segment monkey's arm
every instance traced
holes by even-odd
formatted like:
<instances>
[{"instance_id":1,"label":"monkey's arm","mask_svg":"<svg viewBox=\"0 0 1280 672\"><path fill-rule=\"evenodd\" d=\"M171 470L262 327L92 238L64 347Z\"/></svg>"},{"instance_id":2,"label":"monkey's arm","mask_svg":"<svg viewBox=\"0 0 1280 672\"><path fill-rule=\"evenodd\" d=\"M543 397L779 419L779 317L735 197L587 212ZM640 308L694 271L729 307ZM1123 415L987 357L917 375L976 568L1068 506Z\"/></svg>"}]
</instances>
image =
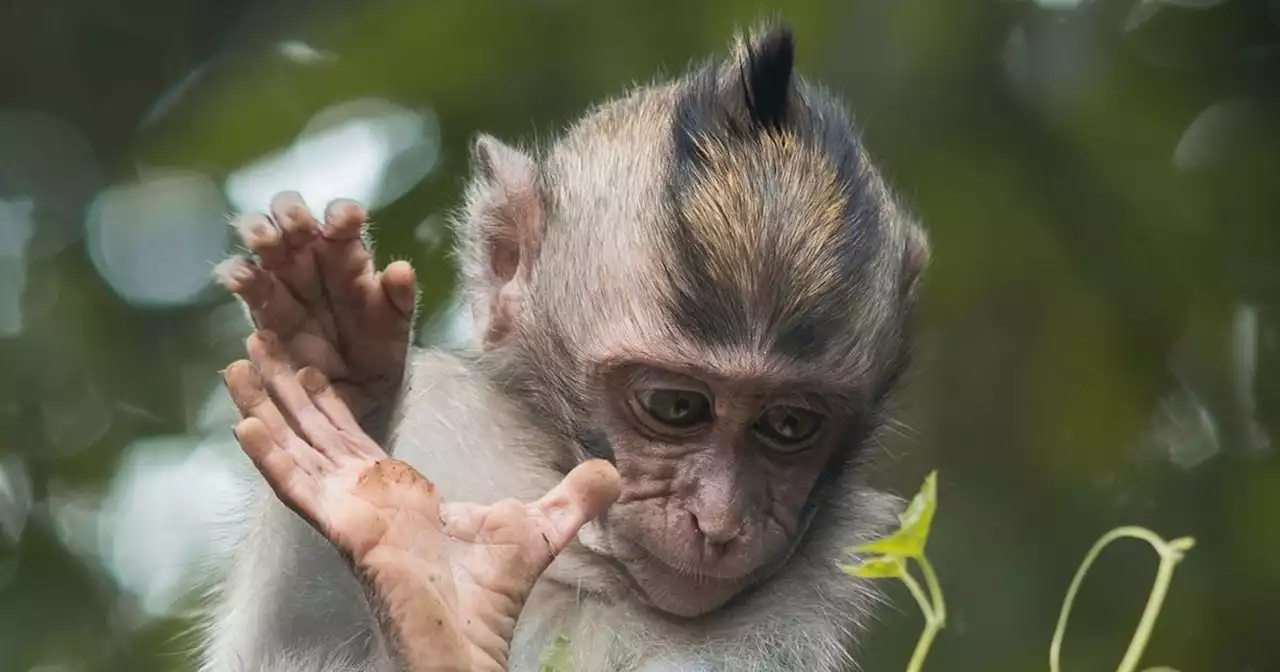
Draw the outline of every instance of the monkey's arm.
<instances>
[{"instance_id":1,"label":"monkey's arm","mask_svg":"<svg viewBox=\"0 0 1280 672\"><path fill-rule=\"evenodd\" d=\"M216 595L215 609L205 626L200 672L395 672L361 586L335 548L282 503L259 478L258 500L254 503L230 573Z\"/></svg>"},{"instance_id":2,"label":"monkey's arm","mask_svg":"<svg viewBox=\"0 0 1280 672\"><path fill-rule=\"evenodd\" d=\"M415 306L414 270L405 262L395 262L381 272L376 271L364 234L367 214L362 206L347 200L334 201L327 206L322 226L296 192L282 192L272 199L269 216L254 213L237 218L236 227L243 243L255 258L231 258L218 268L220 281L243 301L257 330L278 333L292 362L316 368L332 381L338 394L355 413L364 431L383 447L388 445L405 385L405 370Z\"/></svg>"}]
</instances>

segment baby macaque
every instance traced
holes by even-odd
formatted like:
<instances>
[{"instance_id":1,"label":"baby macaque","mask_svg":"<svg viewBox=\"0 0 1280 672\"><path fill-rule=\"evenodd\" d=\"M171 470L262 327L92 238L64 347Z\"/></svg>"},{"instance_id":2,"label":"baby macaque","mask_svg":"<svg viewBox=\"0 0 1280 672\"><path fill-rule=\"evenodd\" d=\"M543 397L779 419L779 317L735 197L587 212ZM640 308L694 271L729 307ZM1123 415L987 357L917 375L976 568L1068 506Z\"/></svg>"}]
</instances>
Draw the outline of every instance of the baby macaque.
<instances>
[{"instance_id":1,"label":"baby macaque","mask_svg":"<svg viewBox=\"0 0 1280 672\"><path fill-rule=\"evenodd\" d=\"M925 235L878 174L837 102L793 75L793 37L785 27L768 27L736 42L731 58L702 64L674 81L645 86L594 109L541 151L525 152L483 135L473 145L473 174L458 227L464 284L477 325L476 344L460 352L410 349L415 275L403 261L377 272L362 234L367 213L347 200L328 205L321 224L295 194L280 194L265 215L244 215L237 224L251 257L231 259L220 268L223 283L244 301L257 330L248 343L250 359L227 369L227 385L244 417L236 436L270 486L253 506L245 541L208 626L202 669L270 671L537 670L545 646L566 636L577 672L648 670L851 670L873 599L870 585L839 573L835 560L891 523L898 500L864 486L865 464L888 397L908 361L917 285L929 257Z\"/></svg>"}]
</instances>

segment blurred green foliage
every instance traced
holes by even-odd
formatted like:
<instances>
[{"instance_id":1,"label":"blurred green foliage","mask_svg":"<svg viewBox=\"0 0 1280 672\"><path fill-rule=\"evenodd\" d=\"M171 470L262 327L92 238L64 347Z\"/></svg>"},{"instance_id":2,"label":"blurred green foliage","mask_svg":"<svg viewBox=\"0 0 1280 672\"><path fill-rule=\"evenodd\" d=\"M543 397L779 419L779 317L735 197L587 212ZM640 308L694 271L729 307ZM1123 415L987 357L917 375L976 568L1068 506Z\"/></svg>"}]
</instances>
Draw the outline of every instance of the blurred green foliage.
<instances>
[{"instance_id":1,"label":"blurred green foliage","mask_svg":"<svg viewBox=\"0 0 1280 672\"><path fill-rule=\"evenodd\" d=\"M218 393L217 369L240 354L244 325L226 297L213 288L180 305L146 306L114 291L91 260L82 235L91 198L107 185L132 184L151 166L190 171L217 182L292 141L315 114L337 103L371 97L431 113L439 125L439 161L425 179L375 211L380 261L403 257L416 263L430 321L453 291L448 236L423 238L424 224L457 206L469 138L480 129L509 139L544 140L592 102L723 48L733 29L778 9L797 29L800 69L848 99L874 155L931 231L935 258L927 284L918 362L900 396L877 483L909 493L928 468L943 473L949 523L933 531L929 556L958 580L948 585L948 627L929 657L938 670L1041 670L1053 618L1078 557L1100 530L1128 522L1198 539L1197 553L1183 565L1147 653L1185 672L1280 669L1280 536L1268 533L1280 508L1280 469L1271 441L1280 419L1276 325L1280 286L1280 3L1275 0L1041 1L866 0L574 2L563 0L440 2L325 0L43 0L0 7L0 284L20 300L21 316L0 340L0 670L188 670L193 593L157 616L112 567L152 551L103 537L101 519L81 514L119 489L141 439L168 440L177 452L230 433L201 408ZM1093 573L1078 597L1069 645L1073 669L1109 669L1122 652L1154 565L1148 554L1126 548ZM887 612L872 634L863 669L896 669L920 628L905 608ZM135 508L157 516L179 508L159 495Z\"/></svg>"}]
</instances>

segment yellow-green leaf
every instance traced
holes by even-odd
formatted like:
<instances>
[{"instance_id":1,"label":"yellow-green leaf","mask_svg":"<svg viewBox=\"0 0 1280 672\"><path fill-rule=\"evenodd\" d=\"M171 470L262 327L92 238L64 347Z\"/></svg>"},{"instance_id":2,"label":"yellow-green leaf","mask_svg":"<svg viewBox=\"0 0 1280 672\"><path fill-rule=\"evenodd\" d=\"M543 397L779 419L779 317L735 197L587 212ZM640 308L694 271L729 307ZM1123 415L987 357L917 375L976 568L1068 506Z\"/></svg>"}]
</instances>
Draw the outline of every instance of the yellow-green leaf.
<instances>
[{"instance_id":1,"label":"yellow-green leaf","mask_svg":"<svg viewBox=\"0 0 1280 672\"><path fill-rule=\"evenodd\" d=\"M849 552L853 554L871 554L900 557L914 557L919 549L919 544L913 539L899 530L889 536L851 548Z\"/></svg>"},{"instance_id":2,"label":"yellow-green leaf","mask_svg":"<svg viewBox=\"0 0 1280 672\"><path fill-rule=\"evenodd\" d=\"M837 563L838 568L850 576L873 579L886 578L895 578L901 576L903 569L902 562L896 558L888 556L877 556L861 560L855 563Z\"/></svg>"},{"instance_id":3,"label":"yellow-green leaf","mask_svg":"<svg viewBox=\"0 0 1280 672\"><path fill-rule=\"evenodd\" d=\"M937 471L932 471L927 476L921 488L905 511L900 516L900 532L918 543L919 549L916 555L922 555L930 530L937 503Z\"/></svg>"},{"instance_id":4,"label":"yellow-green leaf","mask_svg":"<svg viewBox=\"0 0 1280 672\"><path fill-rule=\"evenodd\" d=\"M909 505L899 517L900 527L890 535L850 549L851 554L871 554L911 558L918 558L923 556L932 521L937 504L935 471L927 476L921 488Z\"/></svg>"}]
</instances>

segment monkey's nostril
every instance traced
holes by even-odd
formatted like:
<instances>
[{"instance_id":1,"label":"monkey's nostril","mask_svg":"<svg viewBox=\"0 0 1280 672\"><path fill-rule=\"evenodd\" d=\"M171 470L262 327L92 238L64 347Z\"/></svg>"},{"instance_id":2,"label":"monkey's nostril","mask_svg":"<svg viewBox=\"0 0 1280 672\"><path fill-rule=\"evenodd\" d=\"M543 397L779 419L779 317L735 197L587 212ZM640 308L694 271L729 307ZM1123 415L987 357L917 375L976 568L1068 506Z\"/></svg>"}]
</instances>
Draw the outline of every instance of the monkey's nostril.
<instances>
[{"instance_id":1,"label":"monkey's nostril","mask_svg":"<svg viewBox=\"0 0 1280 672\"><path fill-rule=\"evenodd\" d=\"M710 521L704 518L699 518L696 514L689 512L690 517L694 527L704 539L709 548L718 552L723 551L727 545L741 534L743 526L740 522L735 522L731 520L722 520Z\"/></svg>"}]
</instances>

